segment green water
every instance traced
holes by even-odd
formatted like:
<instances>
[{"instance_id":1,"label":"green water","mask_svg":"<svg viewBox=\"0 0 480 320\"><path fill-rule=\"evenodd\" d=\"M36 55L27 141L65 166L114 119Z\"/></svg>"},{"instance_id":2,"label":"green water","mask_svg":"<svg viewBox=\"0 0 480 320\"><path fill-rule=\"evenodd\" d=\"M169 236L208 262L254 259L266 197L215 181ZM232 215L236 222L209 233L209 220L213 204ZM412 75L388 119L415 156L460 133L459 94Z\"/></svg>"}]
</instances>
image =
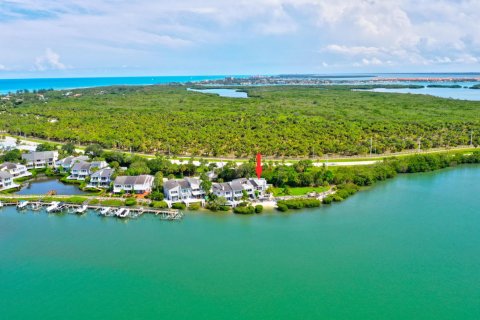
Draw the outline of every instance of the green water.
<instances>
[{"instance_id":1,"label":"green water","mask_svg":"<svg viewBox=\"0 0 480 320\"><path fill-rule=\"evenodd\" d=\"M46 214L20 213L11 208L0 211L0 319L357 319L480 319L480 167L462 167L437 173L403 176L356 195L344 203L294 214L266 214L252 217L206 214L190 214L181 222L164 222L149 216L125 223L111 218L100 218L93 214L82 217L68 215L60 217Z\"/></svg>"}]
</instances>

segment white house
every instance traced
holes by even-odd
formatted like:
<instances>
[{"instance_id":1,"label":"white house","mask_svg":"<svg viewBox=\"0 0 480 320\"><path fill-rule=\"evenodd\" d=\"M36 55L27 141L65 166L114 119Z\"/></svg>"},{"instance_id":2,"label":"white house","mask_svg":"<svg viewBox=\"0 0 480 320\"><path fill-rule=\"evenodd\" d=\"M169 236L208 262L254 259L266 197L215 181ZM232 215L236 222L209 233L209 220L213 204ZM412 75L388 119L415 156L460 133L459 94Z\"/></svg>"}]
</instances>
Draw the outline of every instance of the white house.
<instances>
[{"instance_id":1,"label":"white house","mask_svg":"<svg viewBox=\"0 0 480 320\"><path fill-rule=\"evenodd\" d=\"M164 183L163 187L165 199L172 202L190 202L194 200L204 200L206 193L200 186L201 182L199 179L193 178L185 178L182 180L169 180Z\"/></svg>"},{"instance_id":2,"label":"white house","mask_svg":"<svg viewBox=\"0 0 480 320\"><path fill-rule=\"evenodd\" d=\"M11 174L13 178L19 178L29 176L33 175L31 173L27 171L27 167L25 165L7 162L0 165L0 171L3 171L7 172Z\"/></svg>"},{"instance_id":3,"label":"white house","mask_svg":"<svg viewBox=\"0 0 480 320\"><path fill-rule=\"evenodd\" d=\"M120 193L123 191L127 193L143 194L151 192L153 187L154 177L150 175L142 175L138 176L120 176L115 179L113 193Z\"/></svg>"},{"instance_id":4,"label":"white house","mask_svg":"<svg viewBox=\"0 0 480 320\"><path fill-rule=\"evenodd\" d=\"M111 178L114 172L115 171L111 168L107 167L99 170L91 174L90 178L90 182L88 186L91 187L107 188L109 187L111 182Z\"/></svg>"},{"instance_id":5,"label":"white house","mask_svg":"<svg viewBox=\"0 0 480 320\"><path fill-rule=\"evenodd\" d=\"M55 167L56 162L58 159L58 151L50 151L38 152L34 151L26 154L22 154L22 158L26 161L26 167L29 169L41 168L50 167Z\"/></svg>"},{"instance_id":6,"label":"white house","mask_svg":"<svg viewBox=\"0 0 480 320\"><path fill-rule=\"evenodd\" d=\"M5 171L0 171L0 191L6 190L12 188L17 187L17 185L13 183L13 177L9 172Z\"/></svg>"},{"instance_id":7,"label":"white house","mask_svg":"<svg viewBox=\"0 0 480 320\"><path fill-rule=\"evenodd\" d=\"M230 201L237 201L241 200L245 192L249 198L255 198L263 196L268 186L266 180L263 178L259 179L255 178L246 179L245 177L240 179L236 179L230 182L222 183L214 183L212 187L212 192L219 197L223 197Z\"/></svg>"},{"instance_id":8,"label":"white house","mask_svg":"<svg viewBox=\"0 0 480 320\"><path fill-rule=\"evenodd\" d=\"M71 169L71 167L77 162L86 161L90 158L87 156L79 156L77 157L73 156L69 156L67 157L56 161L56 167L58 168L62 168L67 171Z\"/></svg>"},{"instance_id":9,"label":"white house","mask_svg":"<svg viewBox=\"0 0 480 320\"><path fill-rule=\"evenodd\" d=\"M98 161L92 162L81 161L74 163L70 171L70 175L67 179L74 180L79 180L83 181L84 180L96 171L97 171L108 166L108 164L104 161Z\"/></svg>"}]
</instances>

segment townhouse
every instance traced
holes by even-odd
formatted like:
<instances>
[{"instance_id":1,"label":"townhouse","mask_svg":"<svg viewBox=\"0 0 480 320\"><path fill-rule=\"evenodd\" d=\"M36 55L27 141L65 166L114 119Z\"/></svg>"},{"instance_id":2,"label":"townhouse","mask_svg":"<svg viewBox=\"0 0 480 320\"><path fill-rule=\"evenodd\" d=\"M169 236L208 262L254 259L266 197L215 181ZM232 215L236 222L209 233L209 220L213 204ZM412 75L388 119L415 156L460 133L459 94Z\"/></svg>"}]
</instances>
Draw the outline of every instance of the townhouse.
<instances>
[{"instance_id":1,"label":"townhouse","mask_svg":"<svg viewBox=\"0 0 480 320\"><path fill-rule=\"evenodd\" d=\"M7 172L11 174L13 178L19 178L33 175L29 172L28 172L27 168L25 165L8 162L6 162L0 165L0 171L2 171Z\"/></svg>"},{"instance_id":2,"label":"townhouse","mask_svg":"<svg viewBox=\"0 0 480 320\"><path fill-rule=\"evenodd\" d=\"M90 179L90 181L88 187L109 188L114 171L112 168L107 167L99 170L91 174Z\"/></svg>"},{"instance_id":3,"label":"townhouse","mask_svg":"<svg viewBox=\"0 0 480 320\"><path fill-rule=\"evenodd\" d=\"M119 193L123 192L137 194L147 194L151 192L153 187L154 177L150 175L142 175L138 176L119 176L115 179L114 184L113 193Z\"/></svg>"},{"instance_id":4,"label":"townhouse","mask_svg":"<svg viewBox=\"0 0 480 320\"><path fill-rule=\"evenodd\" d=\"M75 163L83 161L88 161L89 157L87 156L76 156L78 157L73 156L69 156L67 157L56 161L56 167L63 170L67 171L71 170L72 167Z\"/></svg>"},{"instance_id":5,"label":"townhouse","mask_svg":"<svg viewBox=\"0 0 480 320\"><path fill-rule=\"evenodd\" d=\"M68 178L70 180L79 180L83 181L84 180L88 177L95 172L99 170L107 167L109 165L104 161L98 161L90 162L84 161L80 161L75 163L74 163L72 167L71 166L70 174Z\"/></svg>"},{"instance_id":6,"label":"townhouse","mask_svg":"<svg viewBox=\"0 0 480 320\"><path fill-rule=\"evenodd\" d=\"M226 198L229 201L239 201L244 197L244 193L251 199L262 197L267 189L267 183L265 179L244 179L236 179L230 182L220 183L213 183L211 192L217 196ZM185 178L182 180L171 180L164 182L163 188L165 199L172 202L189 202L205 198L207 192L200 187L201 181L195 178Z\"/></svg>"},{"instance_id":7,"label":"townhouse","mask_svg":"<svg viewBox=\"0 0 480 320\"><path fill-rule=\"evenodd\" d=\"M34 151L26 154L22 154L22 159L24 159L26 163L26 167L29 169L33 169L51 167L55 167L56 163L58 159L58 151L48 151L38 152Z\"/></svg>"},{"instance_id":8,"label":"townhouse","mask_svg":"<svg viewBox=\"0 0 480 320\"><path fill-rule=\"evenodd\" d=\"M163 188L165 199L172 202L189 202L193 200L204 200L206 193L201 187L201 181L196 178L185 178L182 180L169 180L164 183Z\"/></svg>"},{"instance_id":9,"label":"townhouse","mask_svg":"<svg viewBox=\"0 0 480 320\"><path fill-rule=\"evenodd\" d=\"M13 183L13 177L9 172L5 171L0 171L0 191L6 190L12 188L17 187L17 185Z\"/></svg>"},{"instance_id":10,"label":"townhouse","mask_svg":"<svg viewBox=\"0 0 480 320\"><path fill-rule=\"evenodd\" d=\"M222 183L214 183L212 187L212 191L216 196L225 198L229 201L240 201L244 196L244 192L248 197L253 199L259 197L263 197L268 187L266 180L263 178L259 179L255 178L246 179L245 177L240 179L235 179L230 182Z\"/></svg>"}]
</instances>

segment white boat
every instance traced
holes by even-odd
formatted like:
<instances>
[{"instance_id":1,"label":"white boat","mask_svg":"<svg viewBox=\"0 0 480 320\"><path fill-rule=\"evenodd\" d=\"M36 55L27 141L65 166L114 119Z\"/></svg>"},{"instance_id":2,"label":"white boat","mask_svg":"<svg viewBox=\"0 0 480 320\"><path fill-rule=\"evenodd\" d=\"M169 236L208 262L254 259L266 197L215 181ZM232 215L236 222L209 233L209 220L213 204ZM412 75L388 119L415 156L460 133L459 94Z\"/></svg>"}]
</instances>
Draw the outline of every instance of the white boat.
<instances>
[{"instance_id":1,"label":"white boat","mask_svg":"<svg viewBox=\"0 0 480 320\"><path fill-rule=\"evenodd\" d=\"M108 207L101 209L102 210L98 213L100 214L98 215L105 216L109 213L110 209L110 207Z\"/></svg>"},{"instance_id":2,"label":"white boat","mask_svg":"<svg viewBox=\"0 0 480 320\"><path fill-rule=\"evenodd\" d=\"M115 216L120 217L123 213L125 209L121 208L119 209L115 212Z\"/></svg>"},{"instance_id":3,"label":"white boat","mask_svg":"<svg viewBox=\"0 0 480 320\"><path fill-rule=\"evenodd\" d=\"M120 218L125 218L129 217L130 211L129 209L125 209L122 214L119 215Z\"/></svg>"},{"instance_id":4,"label":"white boat","mask_svg":"<svg viewBox=\"0 0 480 320\"><path fill-rule=\"evenodd\" d=\"M85 205L81 206L82 207L76 209L75 212L77 214L81 214L85 213L88 208L88 206L86 205Z\"/></svg>"},{"instance_id":5,"label":"white boat","mask_svg":"<svg viewBox=\"0 0 480 320\"><path fill-rule=\"evenodd\" d=\"M31 210L36 212L37 211L41 210L42 207L40 203L32 203L30 210L31 208Z\"/></svg>"},{"instance_id":6,"label":"white boat","mask_svg":"<svg viewBox=\"0 0 480 320\"><path fill-rule=\"evenodd\" d=\"M0 200L0 207L1 209L4 205Z\"/></svg>"},{"instance_id":7,"label":"white boat","mask_svg":"<svg viewBox=\"0 0 480 320\"><path fill-rule=\"evenodd\" d=\"M26 209L28 204L30 203L27 201L20 201L17 205L17 209Z\"/></svg>"},{"instance_id":8,"label":"white boat","mask_svg":"<svg viewBox=\"0 0 480 320\"><path fill-rule=\"evenodd\" d=\"M54 211L58 209L60 202L57 202L55 201L51 203L50 206L49 205L46 209L46 211L49 213Z\"/></svg>"}]
</instances>

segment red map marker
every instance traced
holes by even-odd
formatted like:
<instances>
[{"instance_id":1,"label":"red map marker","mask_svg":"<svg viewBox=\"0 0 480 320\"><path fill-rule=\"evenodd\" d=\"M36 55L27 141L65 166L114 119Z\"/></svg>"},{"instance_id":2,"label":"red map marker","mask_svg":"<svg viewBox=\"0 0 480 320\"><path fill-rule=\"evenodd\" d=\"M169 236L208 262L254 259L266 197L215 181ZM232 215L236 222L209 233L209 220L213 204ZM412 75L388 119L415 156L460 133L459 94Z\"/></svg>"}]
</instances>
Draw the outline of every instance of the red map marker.
<instances>
[{"instance_id":1,"label":"red map marker","mask_svg":"<svg viewBox=\"0 0 480 320\"><path fill-rule=\"evenodd\" d=\"M256 173L259 180L261 177L262 172L261 155L259 152L256 157L257 162L256 167Z\"/></svg>"}]
</instances>

